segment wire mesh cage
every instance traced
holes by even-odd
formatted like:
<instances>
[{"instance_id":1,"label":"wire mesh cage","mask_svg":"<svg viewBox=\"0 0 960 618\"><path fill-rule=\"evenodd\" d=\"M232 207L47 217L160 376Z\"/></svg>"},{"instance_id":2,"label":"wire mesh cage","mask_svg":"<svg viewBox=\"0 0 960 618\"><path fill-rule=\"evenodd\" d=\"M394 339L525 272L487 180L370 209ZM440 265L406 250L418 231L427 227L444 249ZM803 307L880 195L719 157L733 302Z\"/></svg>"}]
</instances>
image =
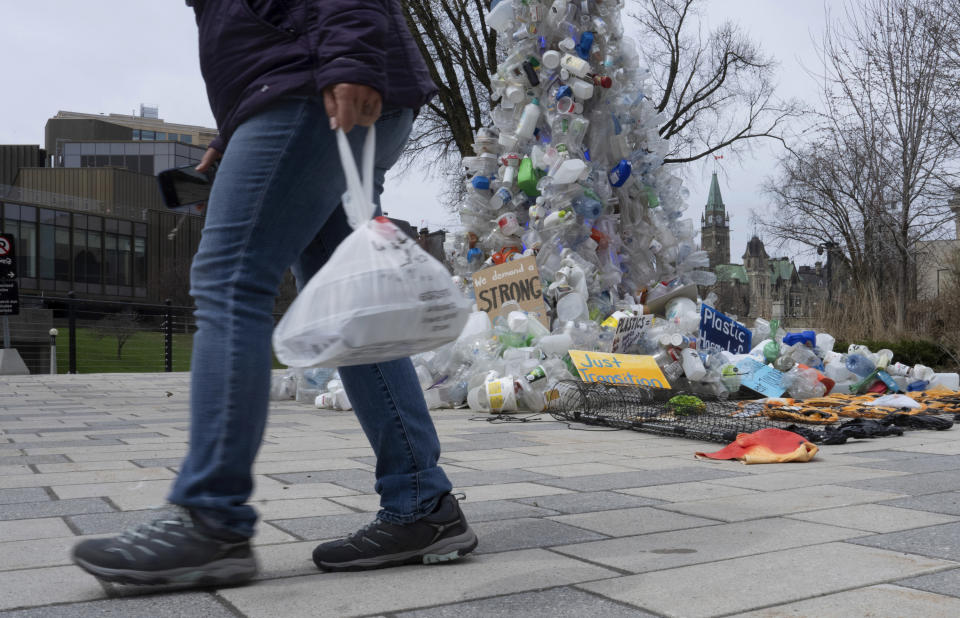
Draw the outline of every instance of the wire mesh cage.
<instances>
[{"instance_id":1,"label":"wire mesh cage","mask_svg":"<svg viewBox=\"0 0 960 618\"><path fill-rule=\"evenodd\" d=\"M547 411L558 420L625 429L656 434L723 443L731 442L738 433L749 433L768 427L784 428L789 424L753 414L746 402L719 398L714 395L684 391L613 385L600 382L587 383L574 380L566 380L557 384L558 397L551 401Z\"/></svg>"}]
</instances>

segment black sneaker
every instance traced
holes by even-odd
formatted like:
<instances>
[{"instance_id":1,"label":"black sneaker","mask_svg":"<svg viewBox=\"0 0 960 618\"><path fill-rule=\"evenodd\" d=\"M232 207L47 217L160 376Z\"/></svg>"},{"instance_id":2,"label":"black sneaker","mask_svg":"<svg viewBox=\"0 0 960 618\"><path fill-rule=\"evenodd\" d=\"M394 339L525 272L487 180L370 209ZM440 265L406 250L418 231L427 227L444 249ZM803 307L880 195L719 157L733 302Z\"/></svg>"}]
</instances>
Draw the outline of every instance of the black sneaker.
<instances>
[{"instance_id":1,"label":"black sneaker","mask_svg":"<svg viewBox=\"0 0 960 618\"><path fill-rule=\"evenodd\" d=\"M180 584L195 586L236 585L250 580L257 573L257 565L248 539L239 537L230 541L212 537L183 507L175 507L173 514L130 529L115 537L85 540L74 546L73 560L80 567L101 580L118 583L147 585Z\"/></svg>"},{"instance_id":2,"label":"black sneaker","mask_svg":"<svg viewBox=\"0 0 960 618\"><path fill-rule=\"evenodd\" d=\"M440 501L432 514L409 524L394 524L377 519L345 539L321 544L313 551L313 560L322 571L335 571L364 570L419 563L431 564L455 560L471 552L478 544L477 537L467 523L455 497L447 493Z\"/></svg>"}]
</instances>

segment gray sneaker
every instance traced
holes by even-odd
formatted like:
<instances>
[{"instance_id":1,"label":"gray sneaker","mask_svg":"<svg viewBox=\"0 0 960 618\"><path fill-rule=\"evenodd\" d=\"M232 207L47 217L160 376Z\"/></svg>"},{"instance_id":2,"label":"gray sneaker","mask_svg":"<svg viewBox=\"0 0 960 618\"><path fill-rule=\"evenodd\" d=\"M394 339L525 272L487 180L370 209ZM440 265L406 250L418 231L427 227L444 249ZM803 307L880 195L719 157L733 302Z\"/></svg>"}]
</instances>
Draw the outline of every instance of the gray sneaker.
<instances>
[{"instance_id":1,"label":"gray sneaker","mask_svg":"<svg viewBox=\"0 0 960 618\"><path fill-rule=\"evenodd\" d=\"M447 493L440 501L434 512L419 520L406 524L394 524L378 519L344 539L319 545L313 552L313 559L318 568L325 571L340 571L373 569L410 564L431 564L455 560L474 550L478 543L477 536L468 525L456 498Z\"/></svg>"},{"instance_id":2,"label":"gray sneaker","mask_svg":"<svg viewBox=\"0 0 960 618\"><path fill-rule=\"evenodd\" d=\"M81 541L73 549L73 560L78 566L101 580L118 583L147 585L178 584L197 586L236 585L249 581L257 573L257 564L248 539L239 537L228 540L215 537L190 515L189 509L174 506L172 514L127 530L118 536Z\"/></svg>"}]
</instances>

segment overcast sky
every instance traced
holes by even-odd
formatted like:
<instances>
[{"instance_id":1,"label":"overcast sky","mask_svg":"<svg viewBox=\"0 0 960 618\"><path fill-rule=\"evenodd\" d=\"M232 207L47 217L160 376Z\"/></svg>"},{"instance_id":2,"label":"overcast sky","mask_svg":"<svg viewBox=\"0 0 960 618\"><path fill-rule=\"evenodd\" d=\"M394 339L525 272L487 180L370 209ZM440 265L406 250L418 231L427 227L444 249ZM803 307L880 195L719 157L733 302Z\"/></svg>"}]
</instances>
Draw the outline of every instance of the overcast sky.
<instances>
[{"instance_id":1,"label":"overcast sky","mask_svg":"<svg viewBox=\"0 0 960 618\"><path fill-rule=\"evenodd\" d=\"M179 0L33 0L27 2L0 0L0 54L3 70L3 95L0 99L0 144L42 144L45 121L60 110L94 113L132 113L144 102L158 105L161 119L181 123L214 126L198 66L196 32L192 11ZM815 101L815 85L801 67L815 68L818 63L813 40L822 34L825 16L824 6L820 1L770 0L708 0L703 17L707 26L729 19L743 27L760 46L780 62L778 95ZM734 262L738 262L753 231L748 215L752 210L766 211L766 199L758 190L765 176L772 174L776 145L757 142L753 154L738 162L728 157L721 161L721 191L731 217L731 251ZM423 173L409 173L406 178L390 178L383 199L385 211L418 225L425 221L431 228L454 225L456 219L439 204L440 182L423 182ZM698 223L706 200L713 161L690 165L685 174L690 195L688 214ZM783 250L767 246L770 254L782 254ZM844 0L827 0L832 8ZM813 257L803 257L800 263L810 263Z\"/></svg>"}]
</instances>

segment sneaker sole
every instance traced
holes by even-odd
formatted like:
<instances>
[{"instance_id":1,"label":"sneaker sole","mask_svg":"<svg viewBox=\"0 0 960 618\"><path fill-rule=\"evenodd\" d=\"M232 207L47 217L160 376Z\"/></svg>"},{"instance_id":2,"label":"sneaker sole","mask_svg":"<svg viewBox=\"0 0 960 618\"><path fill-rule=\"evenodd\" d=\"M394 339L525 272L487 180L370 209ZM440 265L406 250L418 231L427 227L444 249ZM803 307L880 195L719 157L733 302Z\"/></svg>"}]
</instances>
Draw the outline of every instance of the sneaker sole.
<instances>
[{"instance_id":1,"label":"sneaker sole","mask_svg":"<svg viewBox=\"0 0 960 618\"><path fill-rule=\"evenodd\" d=\"M160 571L143 571L105 568L87 562L80 558L74 557L75 563L81 568L101 580L113 583L141 585L153 585L176 584L195 586L237 585L248 582L256 575L258 569L256 561L252 559L226 559L200 566L179 568Z\"/></svg>"},{"instance_id":2,"label":"sneaker sole","mask_svg":"<svg viewBox=\"0 0 960 618\"><path fill-rule=\"evenodd\" d=\"M457 560L473 551L478 546L478 537L469 527L464 533L453 537L442 539L427 548L383 556L361 559L340 563L318 562L316 566L325 571L359 571L414 564L435 564Z\"/></svg>"}]
</instances>

